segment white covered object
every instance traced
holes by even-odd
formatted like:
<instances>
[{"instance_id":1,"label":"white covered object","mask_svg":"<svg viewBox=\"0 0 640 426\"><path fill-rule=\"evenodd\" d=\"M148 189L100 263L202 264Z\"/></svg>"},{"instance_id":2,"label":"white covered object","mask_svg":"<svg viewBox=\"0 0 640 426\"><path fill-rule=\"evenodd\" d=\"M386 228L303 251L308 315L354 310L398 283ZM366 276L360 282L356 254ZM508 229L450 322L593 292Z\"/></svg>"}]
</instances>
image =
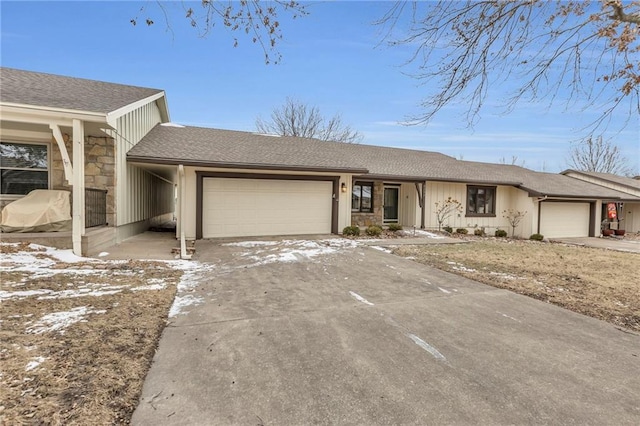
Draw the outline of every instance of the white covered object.
<instances>
[{"instance_id":1,"label":"white covered object","mask_svg":"<svg viewBox=\"0 0 640 426\"><path fill-rule=\"evenodd\" d=\"M71 230L71 220L70 195L69 191L59 190L33 190L26 196L9 204L2 210L0 226L3 232L44 232L67 231Z\"/></svg>"}]
</instances>

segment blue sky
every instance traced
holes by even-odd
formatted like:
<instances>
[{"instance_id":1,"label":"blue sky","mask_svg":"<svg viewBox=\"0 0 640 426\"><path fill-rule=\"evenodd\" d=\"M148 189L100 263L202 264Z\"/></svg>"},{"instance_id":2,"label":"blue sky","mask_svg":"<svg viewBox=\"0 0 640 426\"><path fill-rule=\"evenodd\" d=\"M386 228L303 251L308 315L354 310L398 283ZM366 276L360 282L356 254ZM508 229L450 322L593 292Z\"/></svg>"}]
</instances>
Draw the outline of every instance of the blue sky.
<instances>
[{"instance_id":1,"label":"blue sky","mask_svg":"<svg viewBox=\"0 0 640 426\"><path fill-rule=\"evenodd\" d=\"M452 105L445 108L426 126L405 126L398 124L419 113L425 89L405 74L410 70L402 66L410 54L409 48L380 46L380 29L371 24L388 10L390 2L320 2L309 5L309 15L293 21L281 20L284 39L280 42L281 64L265 66L261 49L239 34L239 47L233 48L233 37L220 27L206 38L199 38L182 17L178 3L169 4L172 31L168 31L152 2L33 2L29 1L11 2L2 0L0 4L1 20L1 66L165 89L173 122L189 125L254 131L256 116L268 117L272 109L291 97L318 107L326 117L340 112L344 121L364 135L363 143L435 151L472 161L497 162L503 157L510 161L514 155L529 168L554 172L566 169L570 143L579 139L581 127L588 124L591 114L575 110L565 111L564 105L548 108L546 103L522 103L512 113L504 115L499 107L483 111L479 122L470 130L466 125L463 106ZM612 135L631 165L640 173L640 138L637 118L626 129ZM128 20L140 15L138 11L145 3L152 13L157 24L132 26ZM491 93L487 104L496 104L504 94L498 90Z\"/></svg>"}]
</instances>

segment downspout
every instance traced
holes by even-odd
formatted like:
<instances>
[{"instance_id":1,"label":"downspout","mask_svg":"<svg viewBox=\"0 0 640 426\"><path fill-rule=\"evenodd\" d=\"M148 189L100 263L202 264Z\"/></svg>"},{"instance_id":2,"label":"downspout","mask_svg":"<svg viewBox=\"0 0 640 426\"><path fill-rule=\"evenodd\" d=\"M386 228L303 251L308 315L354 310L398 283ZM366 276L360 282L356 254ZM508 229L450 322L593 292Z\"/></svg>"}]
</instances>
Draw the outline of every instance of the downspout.
<instances>
[{"instance_id":1,"label":"downspout","mask_svg":"<svg viewBox=\"0 0 640 426\"><path fill-rule=\"evenodd\" d=\"M185 202L186 204L185 189L186 179L184 171L184 167L181 163L178 167L179 182L178 189L179 198L178 203L178 213L179 211L177 228L180 234L180 255L181 259L191 259L192 255L187 254L186 245L186 241L184 229L184 222L183 214L186 209Z\"/></svg>"}]
</instances>

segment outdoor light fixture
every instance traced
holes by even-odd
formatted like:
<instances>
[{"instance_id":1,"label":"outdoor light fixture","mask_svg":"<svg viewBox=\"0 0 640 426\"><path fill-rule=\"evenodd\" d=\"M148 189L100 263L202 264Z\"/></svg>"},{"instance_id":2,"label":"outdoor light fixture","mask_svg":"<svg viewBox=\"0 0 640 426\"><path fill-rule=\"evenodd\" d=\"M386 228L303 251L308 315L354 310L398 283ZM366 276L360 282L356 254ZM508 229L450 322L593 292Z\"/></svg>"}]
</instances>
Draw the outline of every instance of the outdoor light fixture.
<instances>
[{"instance_id":1,"label":"outdoor light fixture","mask_svg":"<svg viewBox=\"0 0 640 426\"><path fill-rule=\"evenodd\" d=\"M347 188L346 183L342 182L341 186L341 190L344 194L345 193L347 192Z\"/></svg>"}]
</instances>

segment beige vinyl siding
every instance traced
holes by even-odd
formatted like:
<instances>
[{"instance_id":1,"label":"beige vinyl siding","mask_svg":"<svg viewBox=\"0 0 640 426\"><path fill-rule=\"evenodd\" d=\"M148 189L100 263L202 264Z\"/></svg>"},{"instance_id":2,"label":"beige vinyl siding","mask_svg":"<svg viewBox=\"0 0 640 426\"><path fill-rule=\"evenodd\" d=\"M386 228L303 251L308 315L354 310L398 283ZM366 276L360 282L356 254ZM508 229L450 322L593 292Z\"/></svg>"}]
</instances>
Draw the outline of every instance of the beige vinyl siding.
<instances>
[{"instance_id":1,"label":"beige vinyl siding","mask_svg":"<svg viewBox=\"0 0 640 426\"><path fill-rule=\"evenodd\" d=\"M516 230L516 236L524 236L528 237L531 233L533 219L537 213L535 209L535 204L526 192L509 186L496 186L495 217L469 217L465 216L467 205L467 184L461 183L435 182L426 182L426 213L425 228L438 230L438 224L435 212L436 208L435 203L444 201L449 197L457 200L462 203L463 209L461 213L454 212L445 223L454 228L467 228L471 234L476 227L484 227L487 234L492 236L497 228L506 230L511 234L511 229L507 220L503 216L502 212L510 208L528 212ZM420 226L420 208L415 201L415 225ZM493 186L491 185L478 185L482 186Z\"/></svg>"},{"instance_id":2,"label":"beige vinyl siding","mask_svg":"<svg viewBox=\"0 0 640 426\"><path fill-rule=\"evenodd\" d=\"M143 169L127 163L125 154L134 146L157 124L161 122L160 111L155 102L151 102L128 113L117 119L117 128L113 135L116 141L116 178L117 184L116 195L117 225L120 226L150 219L173 211L174 207L173 185L158 178Z\"/></svg>"}]
</instances>

